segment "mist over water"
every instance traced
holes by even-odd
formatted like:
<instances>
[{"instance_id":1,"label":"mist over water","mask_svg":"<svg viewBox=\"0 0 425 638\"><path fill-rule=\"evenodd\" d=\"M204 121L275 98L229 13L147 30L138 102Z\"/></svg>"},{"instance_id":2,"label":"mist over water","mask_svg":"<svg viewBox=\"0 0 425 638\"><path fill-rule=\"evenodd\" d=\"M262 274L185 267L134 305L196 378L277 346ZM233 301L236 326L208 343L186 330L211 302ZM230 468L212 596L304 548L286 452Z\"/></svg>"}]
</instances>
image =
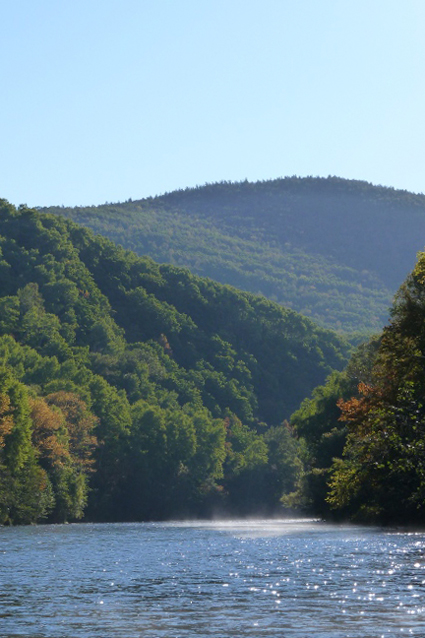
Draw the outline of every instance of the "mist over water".
<instances>
[{"instance_id":1,"label":"mist over water","mask_svg":"<svg viewBox=\"0 0 425 638\"><path fill-rule=\"evenodd\" d=\"M94 636L125 638L166 638L247 636L365 638L425 635L425 533L330 525L309 519L285 520L239 520L170 522L164 523L43 526L0 529L0 634L2 638L88 638Z\"/></svg>"}]
</instances>

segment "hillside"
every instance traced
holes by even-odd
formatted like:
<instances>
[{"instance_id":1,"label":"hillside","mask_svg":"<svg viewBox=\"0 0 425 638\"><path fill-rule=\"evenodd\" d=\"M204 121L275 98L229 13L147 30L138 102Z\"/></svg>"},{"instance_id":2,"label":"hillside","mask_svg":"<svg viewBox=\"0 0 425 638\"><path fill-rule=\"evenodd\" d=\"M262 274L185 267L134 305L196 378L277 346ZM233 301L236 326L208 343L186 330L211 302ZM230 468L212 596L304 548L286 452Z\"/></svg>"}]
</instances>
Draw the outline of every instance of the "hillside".
<instances>
[{"instance_id":1,"label":"hillside","mask_svg":"<svg viewBox=\"0 0 425 638\"><path fill-rule=\"evenodd\" d=\"M301 471L300 444L282 422L332 369L341 369L347 360L347 345L335 333L319 328L302 316L265 299L190 274L188 270L142 258L65 219L21 207L17 210L3 200L0 205L0 523L73 520L85 516L92 520L143 520L187 513L205 514L216 508L245 513L261 506L272 512L283 493L292 492Z\"/></svg>"},{"instance_id":2,"label":"hillside","mask_svg":"<svg viewBox=\"0 0 425 638\"><path fill-rule=\"evenodd\" d=\"M338 178L299 178L295 177L255 183L220 183L174 192L158 197L101 206L69 208L52 207L46 211L73 219L139 254L151 256L155 261L189 267L192 272L269 298L312 318L321 325L346 332L380 330L388 318L388 310L394 293L414 265L416 254L425 245L425 196Z\"/></svg>"},{"instance_id":3,"label":"hillside","mask_svg":"<svg viewBox=\"0 0 425 638\"><path fill-rule=\"evenodd\" d=\"M306 468L298 498L303 505L307 504L316 515L377 524L417 525L422 529L425 521L425 406L424 402L425 360L425 252L418 254L417 264L398 291L391 312L391 319L379 338L375 338L360 347L343 372L333 372L324 386L318 387L291 417L291 424L306 443Z\"/></svg>"}]
</instances>

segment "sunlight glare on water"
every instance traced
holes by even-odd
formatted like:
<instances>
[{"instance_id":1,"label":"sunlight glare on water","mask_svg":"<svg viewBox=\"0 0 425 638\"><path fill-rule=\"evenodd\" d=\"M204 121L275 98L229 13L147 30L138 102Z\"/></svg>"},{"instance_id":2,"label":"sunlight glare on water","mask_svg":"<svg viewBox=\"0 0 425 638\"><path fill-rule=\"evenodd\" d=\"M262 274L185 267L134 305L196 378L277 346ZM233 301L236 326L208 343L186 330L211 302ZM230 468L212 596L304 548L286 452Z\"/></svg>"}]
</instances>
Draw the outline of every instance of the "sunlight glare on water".
<instances>
[{"instance_id":1,"label":"sunlight glare on water","mask_svg":"<svg viewBox=\"0 0 425 638\"><path fill-rule=\"evenodd\" d=\"M366 638L425 635L425 534L332 525L309 519L243 520L169 522L164 523L44 526L0 529L0 638L89 638L93 636L124 638L168 638L248 636Z\"/></svg>"}]
</instances>

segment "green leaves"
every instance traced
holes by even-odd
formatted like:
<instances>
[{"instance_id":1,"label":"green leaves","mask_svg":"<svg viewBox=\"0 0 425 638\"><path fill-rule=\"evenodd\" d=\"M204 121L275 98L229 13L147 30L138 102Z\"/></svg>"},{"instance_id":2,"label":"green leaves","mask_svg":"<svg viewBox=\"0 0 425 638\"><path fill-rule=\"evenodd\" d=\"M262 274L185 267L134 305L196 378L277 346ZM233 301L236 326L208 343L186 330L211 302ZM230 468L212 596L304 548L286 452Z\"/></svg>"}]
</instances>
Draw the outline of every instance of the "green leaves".
<instances>
[{"instance_id":1,"label":"green leaves","mask_svg":"<svg viewBox=\"0 0 425 638\"><path fill-rule=\"evenodd\" d=\"M425 343L425 293L423 272L425 268L425 255L421 252L416 267L398 293L393 310L391 323L384 331L376 356L369 385L363 384L359 385L359 397L341 403L342 418L347 424L349 432L343 458L334 462L328 501L332 507L353 518L387 522L401 521L418 523L425 521L425 470L424 466L425 438L425 409L424 405L425 359L423 355Z\"/></svg>"},{"instance_id":2,"label":"green leaves","mask_svg":"<svg viewBox=\"0 0 425 638\"><path fill-rule=\"evenodd\" d=\"M270 511L278 505L283 491L293 490L297 479L299 447L288 433L273 430L268 440L264 435L270 425L278 425L298 401L334 366L342 366L347 345L332 333L315 328L309 321L268 301L194 276L179 267L154 264L64 220L0 203L0 270L5 276L0 285L0 358L13 382L5 387L5 417L0 435L5 440L0 462L9 479L4 484L4 504L16 493L28 513L3 514L12 520L68 520L85 516L98 520L157 518L183 513L206 513L215 507L240 508L247 512L264 502ZM41 508L34 509L24 492L31 479ZM273 446L273 469L268 465Z\"/></svg>"}]
</instances>

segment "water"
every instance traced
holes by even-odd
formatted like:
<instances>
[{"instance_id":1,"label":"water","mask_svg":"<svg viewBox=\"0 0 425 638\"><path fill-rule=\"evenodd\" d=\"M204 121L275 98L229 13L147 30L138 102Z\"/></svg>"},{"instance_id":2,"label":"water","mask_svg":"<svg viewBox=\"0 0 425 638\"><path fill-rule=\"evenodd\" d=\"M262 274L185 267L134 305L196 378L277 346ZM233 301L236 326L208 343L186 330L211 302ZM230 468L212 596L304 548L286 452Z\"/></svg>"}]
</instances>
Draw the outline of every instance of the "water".
<instances>
[{"instance_id":1,"label":"water","mask_svg":"<svg viewBox=\"0 0 425 638\"><path fill-rule=\"evenodd\" d=\"M125 638L252 637L271 636L279 638L370 638L412 636L425 637L425 533L386 531L356 527L337 527L310 520L244 522L76 525L0 528L0 638Z\"/></svg>"}]
</instances>

